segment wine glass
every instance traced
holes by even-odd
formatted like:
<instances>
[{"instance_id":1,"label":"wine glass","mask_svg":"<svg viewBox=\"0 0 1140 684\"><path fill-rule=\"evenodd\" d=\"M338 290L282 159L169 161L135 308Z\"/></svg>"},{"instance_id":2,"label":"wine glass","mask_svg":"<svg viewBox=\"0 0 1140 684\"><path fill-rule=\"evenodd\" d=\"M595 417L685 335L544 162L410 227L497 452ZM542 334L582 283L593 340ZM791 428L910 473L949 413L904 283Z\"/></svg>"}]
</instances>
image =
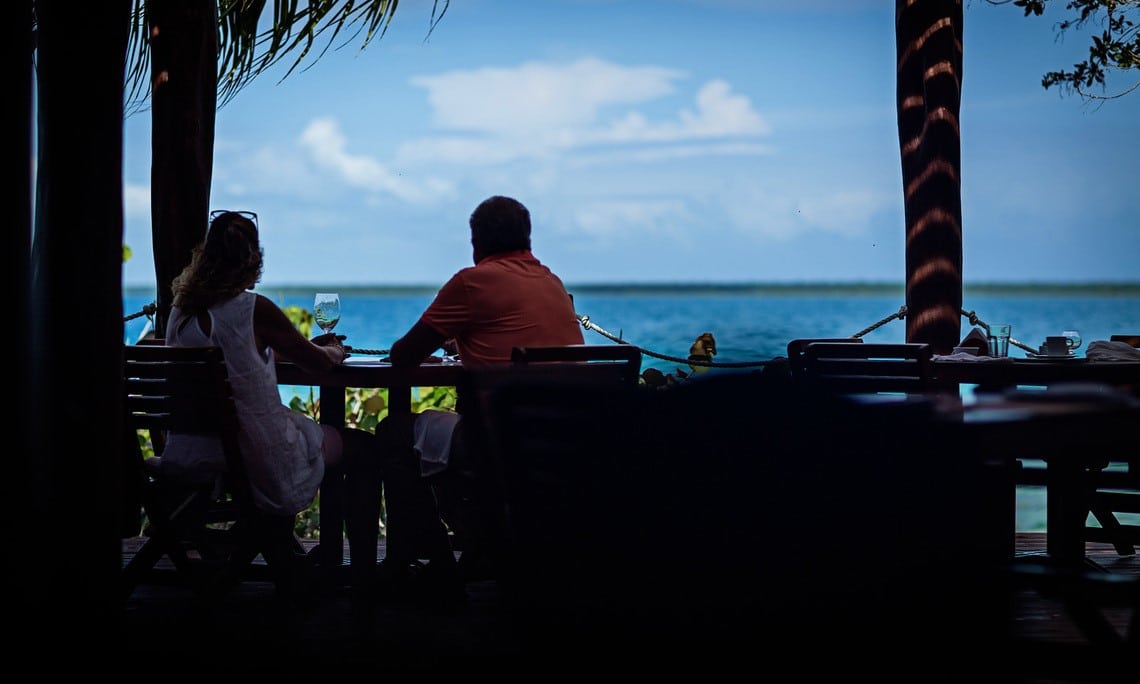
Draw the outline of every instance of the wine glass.
<instances>
[{"instance_id":1,"label":"wine glass","mask_svg":"<svg viewBox=\"0 0 1140 684\"><path fill-rule=\"evenodd\" d=\"M325 334L330 333L336 326L340 319L340 301L338 293L322 293L318 292L315 296L314 303L314 318L317 324Z\"/></svg>"},{"instance_id":2,"label":"wine glass","mask_svg":"<svg viewBox=\"0 0 1140 684\"><path fill-rule=\"evenodd\" d=\"M1069 340L1069 350L1071 354L1082 345L1082 339L1079 330L1071 328L1069 329L1062 330L1061 335Z\"/></svg>"}]
</instances>

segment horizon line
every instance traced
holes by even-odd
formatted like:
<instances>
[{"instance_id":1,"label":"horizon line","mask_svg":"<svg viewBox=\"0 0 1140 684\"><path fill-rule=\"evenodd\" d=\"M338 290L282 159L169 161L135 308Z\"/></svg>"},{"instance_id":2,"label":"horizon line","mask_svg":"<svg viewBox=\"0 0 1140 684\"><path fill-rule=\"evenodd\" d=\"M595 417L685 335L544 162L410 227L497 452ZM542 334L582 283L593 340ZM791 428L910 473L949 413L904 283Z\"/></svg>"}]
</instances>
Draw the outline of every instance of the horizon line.
<instances>
[{"instance_id":1,"label":"horizon line","mask_svg":"<svg viewBox=\"0 0 1140 684\"><path fill-rule=\"evenodd\" d=\"M566 283L567 290L599 292L628 291L659 292L682 290L689 292L701 290L726 292L756 290L765 291L827 289L905 290L905 283L879 280L856 280L844 281L810 280L806 281L625 281ZM1068 280L1020 280L1016 281L980 281L962 284L963 291L995 290L1008 291L1035 290L1095 291L1114 290L1140 293L1140 280L1123 281L1107 280L1072 281ZM405 283L372 284L324 283L276 283L255 285L254 291L316 291L332 289L353 292L368 291L393 292L436 292L442 284ZM123 284L121 289L125 292L154 291L154 284Z\"/></svg>"}]
</instances>

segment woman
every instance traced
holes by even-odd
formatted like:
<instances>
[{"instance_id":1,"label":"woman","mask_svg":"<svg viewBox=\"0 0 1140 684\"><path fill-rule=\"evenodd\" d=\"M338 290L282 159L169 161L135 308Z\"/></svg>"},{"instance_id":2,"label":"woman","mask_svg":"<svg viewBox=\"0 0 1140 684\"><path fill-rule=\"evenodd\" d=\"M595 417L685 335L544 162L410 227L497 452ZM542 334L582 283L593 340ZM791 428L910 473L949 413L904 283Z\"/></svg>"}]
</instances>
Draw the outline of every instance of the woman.
<instances>
[{"instance_id":1,"label":"woman","mask_svg":"<svg viewBox=\"0 0 1140 684\"><path fill-rule=\"evenodd\" d=\"M346 509L350 545L357 540L359 563L376 564L376 540L354 535L355 530L375 528L375 524L361 528L356 517L378 509L379 503L361 497L378 498L374 434L360 430L322 425L281 403L274 363L279 356L313 372L325 371L342 362L348 354L338 338L330 332L308 341L295 327L282 310L266 297L250 291L262 277L263 255L259 242L256 214L251 212L213 211L205 240L193 250L190 264L172 281L173 303L165 333L167 344L174 346L217 346L222 347L240 421L240 441L256 506L271 514L294 515L312 505L327 468L343 462L350 491ZM225 468L220 444L208 437L172 434L162 455L163 472L190 480L212 477Z\"/></svg>"}]
</instances>

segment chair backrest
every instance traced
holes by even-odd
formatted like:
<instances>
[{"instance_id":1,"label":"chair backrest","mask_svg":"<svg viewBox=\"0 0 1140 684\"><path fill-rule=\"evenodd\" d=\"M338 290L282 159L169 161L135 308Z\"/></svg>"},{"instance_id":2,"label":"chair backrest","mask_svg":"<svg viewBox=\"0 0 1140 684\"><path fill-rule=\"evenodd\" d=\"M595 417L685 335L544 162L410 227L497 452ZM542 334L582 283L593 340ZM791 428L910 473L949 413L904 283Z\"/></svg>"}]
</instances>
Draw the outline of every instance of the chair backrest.
<instances>
[{"instance_id":1,"label":"chair backrest","mask_svg":"<svg viewBox=\"0 0 1140 684\"><path fill-rule=\"evenodd\" d=\"M1120 341L1125 342L1134 347L1140 348L1140 334L1112 334L1110 337L1110 341Z\"/></svg>"},{"instance_id":2,"label":"chair backrest","mask_svg":"<svg viewBox=\"0 0 1140 684\"><path fill-rule=\"evenodd\" d=\"M637 347L630 345L581 345L523 347L513 348L511 365L467 373L459 387L459 409L461 413L475 415L474 424L478 426L478 433L472 428L470 438L479 441L482 450L494 449L494 428L488 412L490 396L506 387L523 385L529 388L539 382L545 387L582 387L588 391L597 388L624 388L637 387L640 381L641 353Z\"/></svg>"},{"instance_id":3,"label":"chair backrest","mask_svg":"<svg viewBox=\"0 0 1140 684\"><path fill-rule=\"evenodd\" d=\"M797 378L802 377L803 371L803 360L804 352L809 344L818 342L863 344L862 338L854 337L848 338L802 338L790 340L787 346L787 355L790 373L793 378Z\"/></svg>"},{"instance_id":4,"label":"chair backrest","mask_svg":"<svg viewBox=\"0 0 1140 684\"><path fill-rule=\"evenodd\" d=\"M220 486L180 481L140 464L133 471L141 474L142 505L148 520L147 539L123 569L125 595L149 578L166 583L169 572L156 563L164 555L171 559L178 582L188 586L210 601L220 598L228 589L245 580L273 580L282 594L294 600L308 600L312 578L307 565L301 562L303 550L294 532L295 516L263 512L256 506L240 446L238 413L221 347L175 347L151 343L124 346L124 385L125 429L133 438L138 430L148 430L160 453L163 435L168 431L216 436L221 442L226 470ZM138 461L142 460L140 449L127 450ZM259 555L265 563L254 562Z\"/></svg>"},{"instance_id":5,"label":"chair backrest","mask_svg":"<svg viewBox=\"0 0 1140 684\"><path fill-rule=\"evenodd\" d=\"M806 345L803 355L803 379L842 392L921 392L935 389L931 345L924 343L866 343L858 344L827 342L814 342Z\"/></svg>"},{"instance_id":6,"label":"chair backrest","mask_svg":"<svg viewBox=\"0 0 1140 684\"><path fill-rule=\"evenodd\" d=\"M543 367L549 370L564 369L569 373L582 373L589 377L613 378L618 383L637 384L641 369L642 353L636 346L624 344L602 345L575 345L531 347L515 347L512 351L512 364L516 367Z\"/></svg>"},{"instance_id":7,"label":"chair backrest","mask_svg":"<svg viewBox=\"0 0 1140 684\"><path fill-rule=\"evenodd\" d=\"M220 347L176 347L149 343L138 345L126 345L124 355L125 408L128 425L136 429L148 429L156 446L156 453L161 450L163 435L168 431L216 435L220 439L226 459L227 477L233 496L243 504L249 503L249 489L238 441L239 423L223 354Z\"/></svg>"}]
</instances>

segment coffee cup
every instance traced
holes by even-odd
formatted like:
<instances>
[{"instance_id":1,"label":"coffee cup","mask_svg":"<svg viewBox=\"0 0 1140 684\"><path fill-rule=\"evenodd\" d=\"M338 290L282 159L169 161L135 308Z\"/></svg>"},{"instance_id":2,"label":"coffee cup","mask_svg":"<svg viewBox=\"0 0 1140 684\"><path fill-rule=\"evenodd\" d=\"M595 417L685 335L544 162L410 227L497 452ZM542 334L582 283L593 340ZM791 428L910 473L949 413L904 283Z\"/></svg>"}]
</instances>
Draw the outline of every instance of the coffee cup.
<instances>
[{"instance_id":1,"label":"coffee cup","mask_svg":"<svg viewBox=\"0 0 1140 684\"><path fill-rule=\"evenodd\" d=\"M1064 336L1047 336L1044 343L1040 348L1041 355L1052 356L1067 356L1070 352L1070 347L1068 338Z\"/></svg>"}]
</instances>

